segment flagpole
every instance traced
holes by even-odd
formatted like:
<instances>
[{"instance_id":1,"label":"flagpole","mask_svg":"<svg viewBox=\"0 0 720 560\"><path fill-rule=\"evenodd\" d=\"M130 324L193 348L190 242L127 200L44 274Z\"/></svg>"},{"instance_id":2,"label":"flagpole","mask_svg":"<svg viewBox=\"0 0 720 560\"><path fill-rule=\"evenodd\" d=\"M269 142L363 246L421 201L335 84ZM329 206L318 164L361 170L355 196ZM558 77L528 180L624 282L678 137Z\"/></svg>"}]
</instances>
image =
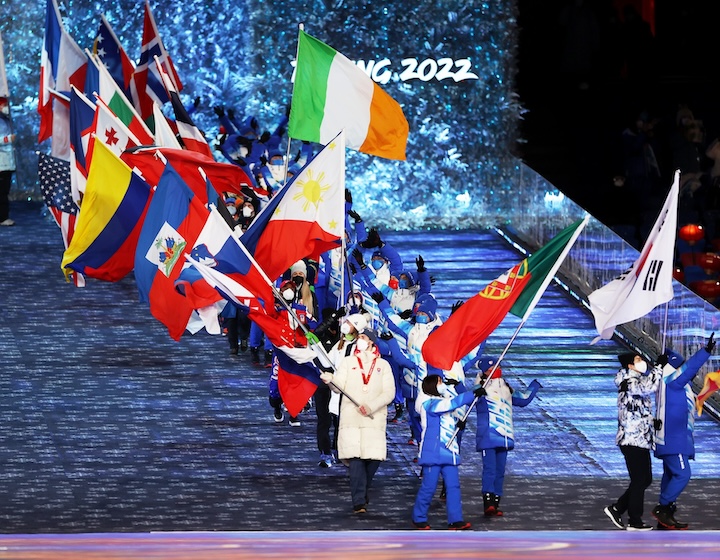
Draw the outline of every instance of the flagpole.
<instances>
[{"instance_id":1,"label":"flagpole","mask_svg":"<svg viewBox=\"0 0 720 560\"><path fill-rule=\"evenodd\" d=\"M306 335L311 332L304 323L302 323L295 312L282 296L277 288L247 249L241 241L233 236L237 241L239 246L246 256L253 264L271 288L273 293L276 298L284 307ZM335 371L332 361L322 345L308 340L311 347L316 353L320 353L327 363L326 365ZM339 392L350 400L353 404L359 408L361 404L332 382L328 384L333 386ZM373 414L368 414L368 418L373 418Z\"/></svg>"},{"instance_id":2,"label":"flagpole","mask_svg":"<svg viewBox=\"0 0 720 560\"><path fill-rule=\"evenodd\" d=\"M291 141L292 139L288 133L288 138L286 150L284 170L284 174L283 187L287 182L287 178L289 166L290 153L291 149ZM299 53L299 34L298 39L296 47L296 65L295 70L297 67L297 61ZM294 79L292 82L293 85L291 93L291 112L292 110L292 102L294 91ZM304 31L304 25L302 22L298 24L298 31Z\"/></svg>"},{"instance_id":3,"label":"flagpole","mask_svg":"<svg viewBox=\"0 0 720 560\"><path fill-rule=\"evenodd\" d=\"M497 368L504 357L539 300L542 296L569 252L582 231L587 224L590 218L590 214L586 213L581 224L580 224L566 244L563 250L552 267L551 267L524 314L519 325L497 361L492 368L483 385L483 389L486 387L494 372ZM473 401L468 408L461 421L465 422L474 406L475 406L479 397L475 397ZM454 432L446 446L447 449L453 443L460 429L456 427Z\"/></svg>"},{"instance_id":4,"label":"flagpole","mask_svg":"<svg viewBox=\"0 0 720 560\"><path fill-rule=\"evenodd\" d=\"M493 374L496 370L525 323L525 320L522 320L518 327L517 327L503 351L496 362L492 367L487 377L482 386L484 389L492 378ZM476 396L461 419L461 423L466 421L478 400L478 397ZM460 429L456 427L450 439L446 445L446 449L450 447L460 431Z\"/></svg>"}]
</instances>

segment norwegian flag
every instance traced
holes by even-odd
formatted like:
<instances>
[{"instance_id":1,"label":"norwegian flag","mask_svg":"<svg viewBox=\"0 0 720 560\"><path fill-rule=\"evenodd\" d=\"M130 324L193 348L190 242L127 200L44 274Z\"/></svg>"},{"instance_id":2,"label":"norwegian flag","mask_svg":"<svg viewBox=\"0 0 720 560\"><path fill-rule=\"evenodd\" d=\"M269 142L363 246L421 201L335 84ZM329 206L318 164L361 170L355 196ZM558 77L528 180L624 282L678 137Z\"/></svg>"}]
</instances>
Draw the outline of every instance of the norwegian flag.
<instances>
[{"instance_id":1,"label":"norwegian flag","mask_svg":"<svg viewBox=\"0 0 720 560\"><path fill-rule=\"evenodd\" d=\"M154 62L154 57L158 58L163 68L170 76L176 91L181 91L183 86L175 69L171 59L164 46L148 2L146 1L145 6L143 30L143 36L140 59L133 75L131 90L134 103L143 120L147 121L153 114L153 103L157 102L161 106L169 100L169 96L163 84Z\"/></svg>"},{"instance_id":2,"label":"norwegian flag","mask_svg":"<svg viewBox=\"0 0 720 560\"><path fill-rule=\"evenodd\" d=\"M40 187L44 201L61 231L64 245L66 250L72 238L78 212L78 208L72 197L70 175L70 162L40 152L38 163L38 171ZM81 286L85 284L83 275L75 273L74 278L76 286Z\"/></svg>"}]
</instances>

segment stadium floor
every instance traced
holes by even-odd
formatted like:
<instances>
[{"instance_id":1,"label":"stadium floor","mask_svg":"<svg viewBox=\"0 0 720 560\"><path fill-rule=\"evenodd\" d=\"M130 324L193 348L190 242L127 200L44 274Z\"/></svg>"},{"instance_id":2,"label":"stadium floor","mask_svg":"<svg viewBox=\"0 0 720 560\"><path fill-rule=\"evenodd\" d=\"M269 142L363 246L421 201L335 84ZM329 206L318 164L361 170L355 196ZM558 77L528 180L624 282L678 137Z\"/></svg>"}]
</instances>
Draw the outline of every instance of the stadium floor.
<instances>
[{"instance_id":1,"label":"stadium floor","mask_svg":"<svg viewBox=\"0 0 720 560\"><path fill-rule=\"evenodd\" d=\"M365 556L439 557L432 552L443 547L454 557L517 557L530 553L539 558L580 557L660 557L669 547L691 559L718 549L720 487L717 470L720 438L719 424L704 414L696 424L697 457L691 482L679 501L678 518L690 523L691 531L637 534L614 531L601 509L621 494L627 483L623 458L613 443L616 423L614 376L621 347L615 341L589 347L594 331L591 317L553 285L541 300L503 362L503 372L514 387L522 389L535 377L544 387L529 407L515 410L517 445L508 462L502 518L483 518L480 486L481 462L474 448L474 422L472 416L463 442L461 476L465 517L474 527L467 533L410 532L410 510L420 481L406 422L388 425L389 457L379 470L367 515L352 515L345 467L317 468L314 412L302 413L300 427L274 423L267 399L268 369L252 366L248 353L230 356L226 339L201 333L175 342L139 302L132 277L113 284L90 280L82 290L66 283L59 267L63 247L58 228L34 203L12 203L11 214L18 225L0 229L0 424L1 493L0 506L0 558L71 557L74 550L105 558L109 546L117 558L144 557L188 557L275 557L292 548L296 557ZM446 317L452 302L468 298L519 260L519 255L491 231L386 233L408 264L421 253L436 281L434 290ZM499 354L519 323L510 315L488 341L486 353ZM646 522L656 501L661 466L654 461L655 480L646 493ZM445 529L444 504L437 499L429 512L432 528Z\"/></svg>"}]
</instances>

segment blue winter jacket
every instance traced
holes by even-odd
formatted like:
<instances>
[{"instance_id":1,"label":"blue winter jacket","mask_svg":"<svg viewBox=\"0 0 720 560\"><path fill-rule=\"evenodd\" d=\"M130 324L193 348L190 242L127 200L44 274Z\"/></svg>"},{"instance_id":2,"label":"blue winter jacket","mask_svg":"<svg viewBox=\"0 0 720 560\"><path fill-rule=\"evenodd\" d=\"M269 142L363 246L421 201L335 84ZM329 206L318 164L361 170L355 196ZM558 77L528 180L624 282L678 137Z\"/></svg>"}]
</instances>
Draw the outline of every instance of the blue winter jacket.
<instances>
[{"instance_id":1,"label":"blue winter jacket","mask_svg":"<svg viewBox=\"0 0 720 560\"><path fill-rule=\"evenodd\" d=\"M449 448L445 447L456 430L457 423L452 412L459 407L470 404L474 398L474 394L470 391L465 391L451 398L432 396L421 393L416 402L416 411L421 415L422 435L419 449L418 464L423 465L460 465L459 445L458 438L455 438Z\"/></svg>"},{"instance_id":2,"label":"blue winter jacket","mask_svg":"<svg viewBox=\"0 0 720 560\"><path fill-rule=\"evenodd\" d=\"M655 457L661 457L665 455L682 454L694 459L694 428L695 396L690 386L691 381L711 355L703 347L678 368L673 370L670 366L665 366L662 380L659 384L656 395L656 412Z\"/></svg>"}]
</instances>

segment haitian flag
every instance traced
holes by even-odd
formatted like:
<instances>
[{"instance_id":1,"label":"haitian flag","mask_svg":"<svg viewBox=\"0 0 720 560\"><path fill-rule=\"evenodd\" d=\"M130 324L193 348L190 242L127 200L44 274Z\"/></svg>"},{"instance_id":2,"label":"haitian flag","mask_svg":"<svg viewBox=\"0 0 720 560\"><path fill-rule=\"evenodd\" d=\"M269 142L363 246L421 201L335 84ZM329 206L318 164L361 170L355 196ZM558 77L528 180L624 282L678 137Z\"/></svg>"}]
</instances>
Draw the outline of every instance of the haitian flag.
<instances>
[{"instance_id":1,"label":"haitian flag","mask_svg":"<svg viewBox=\"0 0 720 560\"><path fill-rule=\"evenodd\" d=\"M589 215L559 232L550 242L492 282L475 296L471 298L430 334L422 347L422 356L429 365L448 371L455 362L460 360L489 336L502 321L508 312L520 317L525 321L534 307L587 222Z\"/></svg>"},{"instance_id":2,"label":"haitian flag","mask_svg":"<svg viewBox=\"0 0 720 560\"><path fill-rule=\"evenodd\" d=\"M295 177L273 196L242 236L241 241L253 256L262 270L272 279L278 278L295 262L309 256L319 257L321 253L339 246L344 233L345 213L345 148L344 133L342 132L315 156Z\"/></svg>"},{"instance_id":3,"label":"haitian flag","mask_svg":"<svg viewBox=\"0 0 720 560\"><path fill-rule=\"evenodd\" d=\"M175 290L175 283L185 263L184 255L191 250L204 226L209 213L206 207L194 194L171 165L167 165L154 194L142 227L135 254L135 276L141 302L148 303L152 315L166 326L172 339L179 340L186 328L194 311L190 301ZM221 298L216 295L210 305Z\"/></svg>"},{"instance_id":4,"label":"haitian flag","mask_svg":"<svg viewBox=\"0 0 720 560\"><path fill-rule=\"evenodd\" d=\"M101 141L95 141L93 158L90 166L82 210L78 216L73 237L63 256L61 266L67 276L71 269L93 278L109 281L119 281L133 269L136 246L146 211L152 194L150 186L124 163Z\"/></svg>"}]
</instances>

